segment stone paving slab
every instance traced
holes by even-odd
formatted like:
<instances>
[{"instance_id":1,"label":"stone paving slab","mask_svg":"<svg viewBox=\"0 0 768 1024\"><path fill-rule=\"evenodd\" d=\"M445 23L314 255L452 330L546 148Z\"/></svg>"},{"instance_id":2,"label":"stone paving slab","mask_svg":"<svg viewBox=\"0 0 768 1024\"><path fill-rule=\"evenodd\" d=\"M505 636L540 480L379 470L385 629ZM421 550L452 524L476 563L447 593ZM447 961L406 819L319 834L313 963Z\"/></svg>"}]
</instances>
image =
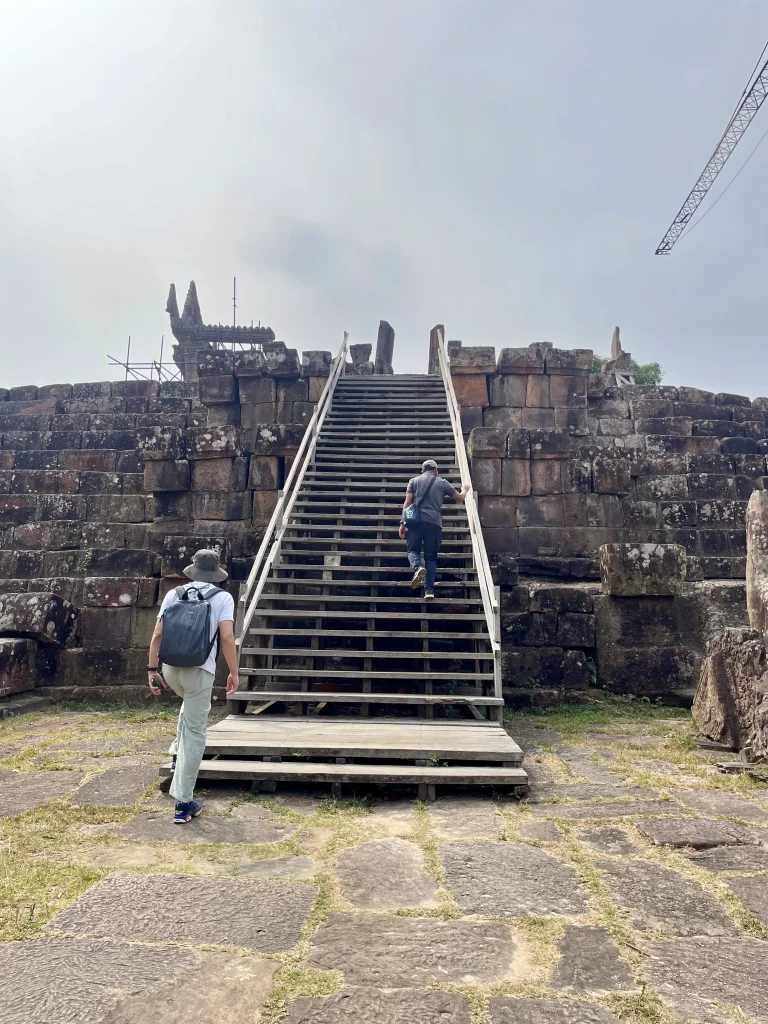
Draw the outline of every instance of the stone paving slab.
<instances>
[{"instance_id":1,"label":"stone paving slab","mask_svg":"<svg viewBox=\"0 0 768 1024\"><path fill-rule=\"evenodd\" d=\"M557 782L559 777L557 773L547 764L526 758L524 762L523 766L527 773L531 784L544 784Z\"/></svg>"},{"instance_id":2,"label":"stone paving slab","mask_svg":"<svg viewBox=\"0 0 768 1024\"><path fill-rule=\"evenodd\" d=\"M620 958L619 947L604 928L593 926L578 926L566 924L559 946L561 958L554 969L549 987L566 995L600 995L612 992L633 990L637 988L631 967Z\"/></svg>"},{"instance_id":3,"label":"stone paving slab","mask_svg":"<svg viewBox=\"0 0 768 1024\"><path fill-rule=\"evenodd\" d=\"M100 940L46 938L0 946L0 1024L148 1024L254 1024L254 1010L264 1003L271 989L273 976L280 964L276 961L194 950L176 946L150 947ZM186 978L194 978L194 986L186 985Z\"/></svg>"},{"instance_id":4,"label":"stone paving slab","mask_svg":"<svg viewBox=\"0 0 768 1024\"><path fill-rule=\"evenodd\" d=\"M631 922L638 929L644 931L656 929L679 936L724 936L736 934L737 929L718 901L705 892L698 884L666 866L650 860L625 859L597 862L596 866L603 874L615 902L628 911Z\"/></svg>"},{"instance_id":5,"label":"stone paving slab","mask_svg":"<svg viewBox=\"0 0 768 1024\"><path fill-rule=\"evenodd\" d=\"M551 999L547 998L531 999L507 997L496 997L489 1000L492 1024L617 1024L618 1018L603 1006L583 1000L567 999Z\"/></svg>"},{"instance_id":6,"label":"stone paving slab","mask_svg":"<svg viewBox=\"0 0 768 1024\"><path fill-rule=\"evenodd\" d=\"M0 781L0 817L19 814L66 796L73 792L83 779L83 773L72 771L42 771L29 773L13 772L4 775Z\"/></svg>"},{"instance_id":7,"label":"stone paving slab","mask_svg":"<svg viewBox=\"0 0 768 1024\"><path fill-rule=\"evenodd\" d=\"M448 844L439 846L439 854L447 876L447 886L464 913L495 917L553 913L567 915L584 913L587 909L586 894L573 868L540 849L529 845L505 842L495 843Z\"/></svg>"},{"instance_id":8,"label":"stone paving slab","mask_svg":"<svg viewBox=\"0 0 768 1024\"><path fill-rule=\"evenodd\" d=\"M363 909L384 910L423 906L436 906L437 883L426 871L423 852L417 845L402 839L392 838L369 842L359 846L343 849L338 856L337 873L342 893L354 906Z\"/></svg>"},{"instance_id":9,"label":"stone paving slab","mask_svg":"<svg viewBox=\"0 0 768 1024\"><path fill-rule=\"evenodd\" d=\"M507 979L516 946L510 928L498 922L455 921L402 917L380 914L331 913L315 935L309 960L316 966L342 972L347 984L389 988L405 988L450 983L471 985Z\"/></svg>"},{"instance_id":10,"label":"stone paving slab","mask_svg":"<svg viewBox=\"0 0 768 1024\"><path fill-rule=\"evenodd\" d=\"M607 786L589 783L531 785L531 793L528 798L529 803L540 803L556 800L569 800L580 801L620 799L633 797L643 799L654 798L658 795L648 788L616 785Z\"/></svg>"},{"instance_id":11,"label":"stone paving slab","mask_svg":"<svg viewBox=\"0 0 768 1024\"><path fill-rule=\"evenodd\" d=\"M301 997L289 1005L284 1024L471 1024L472 1017L464 994L410 989L394 991L358 988L319 998Z\"/></svg>"},{"instance_id":12,"label":"stone paving slab","mask_svg":"<svg viewBox=\"0 0 768 1024\"><path fill-rule=\"evenodd\" d=\"M693 863L714 872L726 872L735 871L739 872L768 871L768 848L751 846L736 846L734 847L716 847L686 855Z\"/></svg>"},{"instance_id":13,"label":"stone paving slab","mask_svg":"<svg viewBox=\"0 0 768 1024\"><path fill-rule=\"evenodd\" d=\"M441 798L430 807L429 814L436 833L442 838L451 839L469 839L473 838L496 839L500 837L505 822L498 810L498 804L491 800L468 796Z\"/></svg>"},{"instance_id":14,"label":"stone paving slab","mask_svg":"<svg viewBox=\"0 0 768 1024\"><path fill-rule=\"evenodd\" d=\"M312 878L319 872L320 866L316 861L308 857L300 856L286 856L255 861L250 861L234 866L232 873L236 875L245 875L255 878Z\"/></svg>"},{"instance_id":15,"label":"stone paving slab","mask_svg":"<svg viewBox=\"0 0 768 1024\"><path fill-rule=\"evenodd\" d=\"M728 880L728 884L731 889L741 900L745 907L763 923L768 925L768 876L760 876L756 877L733 877Z\"/></svg>"},{"instance_id":16,"label":"stone paving slab","mask_svg":"<svg viewBox=\"0 0 768 1024\"><path fill-rule=\"evenodd\" d=\"M562 803L539 804L531 807L532 815L543 817L555 817L572 820L591 819L606 819L628 817L639 815L653 815L673 813L677 806L668 801L652 800L630 800L628 801L598 801L572 804Z\"/></svg>"},{"instance_id":17,"label":"stone paving slab","mask_svg":"<svg viewBox=\"0 0 768 1024\"><path fill-rule=\"evenodd\" d=\"M669 818L655 819L651 818L637 822L638 829L658 846L689 847L696 849L704 849L717 846L756 845L760 844L761 834L756 830L729 822L700 818ZM768 831L764 835L768 839Z\"/></svg>"},{"instance_id":18,"label":"stone paving slab","mask_svg":"<svg viewBox=\"0 0 768 1024\"><path fill-rule=\"evenodd\" d=\"M230 945L267 953L284 952L299 940L302 926L314 902L317 890L314 886L270 881L253 882L242 879L166 874L138 874L117 872L89 889L69 907L54 917L47 927L52 931L138 942L177 942L204 945Z\"/></svg>"},{"instance_id":19,"label":"stone paving slab","mask_svg":"<svg viewBox=\"0 0 768 1024\"><path fill-rule=\"evenodd\" d=\"M542 820L543 821L519 822L518 827L521 835L532 840L544 842L558 842L562 839L562 835L557 825L550 821Z\"/></svg>"},{"instance_id":20,"label":"stone paving slab","mask_svg":"<svg viewBox=\"0 0 768 1024\"><path fill-rule=\"evenodd\" d=\"M688 938L654 941L645 946L646 956L643 960L644 972L663 999L673 1004L675 1024L730 1024L734 1018L723 1011L718 1004L738 1006L752 1023L763 1024L768 1020L768 943L757 939L742 937L734 939L702 939Z\"/></svg>"},{"instance_id":21,"label":"stone paving slab","mask_svg":"<svg viewBox=\"0 0 768 1024\"><path fill-rule=\"evenodd\" d=\"M594 851L605 854L619 856L625 856L640 853L642 849L638 844L634 842L625 830L617 826L596 826L583 829L578 835L578 839Z\"/></svg>"},{"instance_id":22,"label":"stone paving slab","mask_svg":"<svg viewBox=\"0 0 768 1024\"><path fill-rule=\"evenodd\" d=\"M397 835L404 835L410 833L414 828L416 824L414 809L414 802L410 800L393 800L372 804L370 812L370 820L385 827L390 834Z\"/></svg>"},{"instance_id":23,"label":"stone paving slab","mask_svg":"<svg viewBox=\"0 0 768 1024\"><path fill-rule=\"evenodd\" d=\"M716 791L706 790L675 790L674 795L675 799L687 807L698 811L704 814L719 815L738 818L742 820L759 824L768 824L768 813L750 801L736 794L721 790Z\"/></svg>"},{"instance_id":24,"label":"stone paving slab","mask_svg":"<svg viewBox=\"0 0 768 1024\"><path fill-rule=\"evenodd\" d=\"M212 844L221 843L254 845L280 842L294 835L298 829L297 825L278 820L272 820L257 816L247 819L217 815L207 815L205 810L202 815L186 825L181 826L174 824L171 804L166 812L153 811L141 814L125 824L118 832L125 838L154 842L170 842L188 844Z\"/></svg>"},{"instance_id":25,"label":"stone paving slab","mask_svg":"<svg viewBox=\"0 0 768 1024\"><path fill-rule=\"evenodd\" d=\"M78 789L73 798L75 803L105 806L124 806L132 804L142 796L147 788L158 779L157 768L152 766L131 768L111 768L97 777L90 780Z\"/></svg>"}]
</instances>

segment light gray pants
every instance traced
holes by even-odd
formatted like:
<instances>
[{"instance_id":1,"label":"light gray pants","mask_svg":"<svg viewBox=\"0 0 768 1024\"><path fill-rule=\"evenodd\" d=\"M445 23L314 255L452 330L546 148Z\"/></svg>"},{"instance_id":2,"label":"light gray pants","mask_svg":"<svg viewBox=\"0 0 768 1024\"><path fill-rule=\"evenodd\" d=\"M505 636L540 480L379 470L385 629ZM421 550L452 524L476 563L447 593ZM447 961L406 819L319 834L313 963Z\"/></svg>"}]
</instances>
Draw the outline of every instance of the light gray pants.
<instances>
[{"instance_id":1,"label":"light gray pants","mask_svg":"<svg viewBox=\"0 0 768 1024\"><path fill-rule=\"evenodd\" d=\"M176 757L176 766L170 790L171 795L179 802L187 803L192 800L198 773L206 744L207 720L211 705L214 675L200 667L181 668L163 665L163 676L169 686L183 701L179 715L176 735L168 752Z\"/></svg>"}]
</instances>

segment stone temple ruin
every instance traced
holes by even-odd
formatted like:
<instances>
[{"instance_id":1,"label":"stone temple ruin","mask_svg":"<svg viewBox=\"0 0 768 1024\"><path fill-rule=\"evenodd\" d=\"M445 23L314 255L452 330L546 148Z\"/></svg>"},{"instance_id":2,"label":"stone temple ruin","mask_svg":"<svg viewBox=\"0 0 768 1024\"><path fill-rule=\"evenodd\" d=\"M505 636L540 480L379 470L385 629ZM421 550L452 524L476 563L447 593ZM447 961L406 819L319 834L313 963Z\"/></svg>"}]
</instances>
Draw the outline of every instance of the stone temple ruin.
<instances>
[{"instance_id":1,"label":"stone temple ruin","mask_svg":"<svg viewBox=\"0 0 768 1024\"><path fill-rule=\"evenodd\" d=\"M626 362L617 336L605 373L592 374L592 350L563 350L546 343L500 349L448 341L449 368L488 558L499 593L500 687L507 705L541 704L585 693L591 686L689 704L719 649L711 638L734 629L755 672L765 666L765 594L751 582L752 635L747 607L747 507L765 509L768 399L713 393L687 386L615 384ZM330 351L289 349L270 329L204 326L193 283L180 316L173 287L167 303L184 380L164 383L137 380L16 387L0 391L0 636L0 697L31 691L57 699L145 699L143 671L158 604L197 547L218 547L236 597L249 572L334 365ZM430 346L430 376L392 377L393 329L382 320L374 361L371 344L349 346L344 379L399 382L413 396L439 372L435 331ZM433 448L417 435L392 490L399 492ZM397 501L393 496L389 526L380 522L374 545L397 530ZM763 568L765 536L754 528L752 564ZM330 559L321 575L328 582L344 563ZM356 427L349 456L366 443ZM377 401L363 389L359 403Z\"/></svg>"}]
</instances>

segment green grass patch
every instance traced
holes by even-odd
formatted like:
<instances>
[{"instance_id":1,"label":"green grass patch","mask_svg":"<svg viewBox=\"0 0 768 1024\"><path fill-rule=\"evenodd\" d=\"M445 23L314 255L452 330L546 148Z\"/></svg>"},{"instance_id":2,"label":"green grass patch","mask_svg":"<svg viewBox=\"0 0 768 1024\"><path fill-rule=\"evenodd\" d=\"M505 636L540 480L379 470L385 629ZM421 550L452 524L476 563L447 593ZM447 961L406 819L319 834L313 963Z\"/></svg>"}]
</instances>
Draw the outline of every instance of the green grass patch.
<instances>
[{"instance_id":1,"label":"green grass patch","mask_svg":"<svg viewBox=\"0 0 768 1024\"><path fill-rule=\"evenodd\" d=\"M630 995L618 994L608 996L605 1001L606 1005L615 1013L619 1020L633 1024L672 1024L673 1018L670 1008L662 1001L658 994L644 983L639 993Z\"/></svg>"},{"instance_id":2,"label":"green grass patch","mask_svg":"<svg viewBox=\"0 0 768 1024\"><path fill-rule=\"evenodd\" d=\"M561 732L564 736L581 733L585 727L604 725L654 723L668 719L678 719L689 716L687 710L676 707L667 707L647 699L612 694L606 691L599 691L599 695L590 696L586 703L564 703L541 708L532 708L519 711L504 710L504 722L513 727L516 720L536 720L535 724Z\"/></svg>"},{"instance_id":3,"label":"green grass patch","mask_svg":"<svg viewBox=\"0 0 768 1024\"><path fill-rule=\"evenodd\" d=\"M23 860L12 853L0 853L0 942L29 938L38 934L53 916L72 902L93 884L107 875L108 871L73 862L65 863L46 860Z\"/></svg>"}]
</instances>

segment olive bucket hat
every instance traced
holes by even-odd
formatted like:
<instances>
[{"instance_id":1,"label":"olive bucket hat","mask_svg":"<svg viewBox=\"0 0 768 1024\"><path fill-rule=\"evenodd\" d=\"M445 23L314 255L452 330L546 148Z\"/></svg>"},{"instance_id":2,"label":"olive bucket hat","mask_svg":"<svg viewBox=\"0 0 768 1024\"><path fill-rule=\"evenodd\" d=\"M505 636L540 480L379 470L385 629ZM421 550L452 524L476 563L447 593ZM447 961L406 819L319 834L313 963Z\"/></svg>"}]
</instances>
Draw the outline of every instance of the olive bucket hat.
<instances>
[{"instance_id":1,"label":"olive bucket hat","mask_svg":"<svg viewBox=\"0 0 768 1024\"><path fill-rule=\"evenodd\" d=\"M192 563L183 570L184 575L194 581L216 583L224 581L228 576L228 572L219 565L219 555L217 551L210 549L201 549L194 554Z\"/></svg>"}]
</instances>

